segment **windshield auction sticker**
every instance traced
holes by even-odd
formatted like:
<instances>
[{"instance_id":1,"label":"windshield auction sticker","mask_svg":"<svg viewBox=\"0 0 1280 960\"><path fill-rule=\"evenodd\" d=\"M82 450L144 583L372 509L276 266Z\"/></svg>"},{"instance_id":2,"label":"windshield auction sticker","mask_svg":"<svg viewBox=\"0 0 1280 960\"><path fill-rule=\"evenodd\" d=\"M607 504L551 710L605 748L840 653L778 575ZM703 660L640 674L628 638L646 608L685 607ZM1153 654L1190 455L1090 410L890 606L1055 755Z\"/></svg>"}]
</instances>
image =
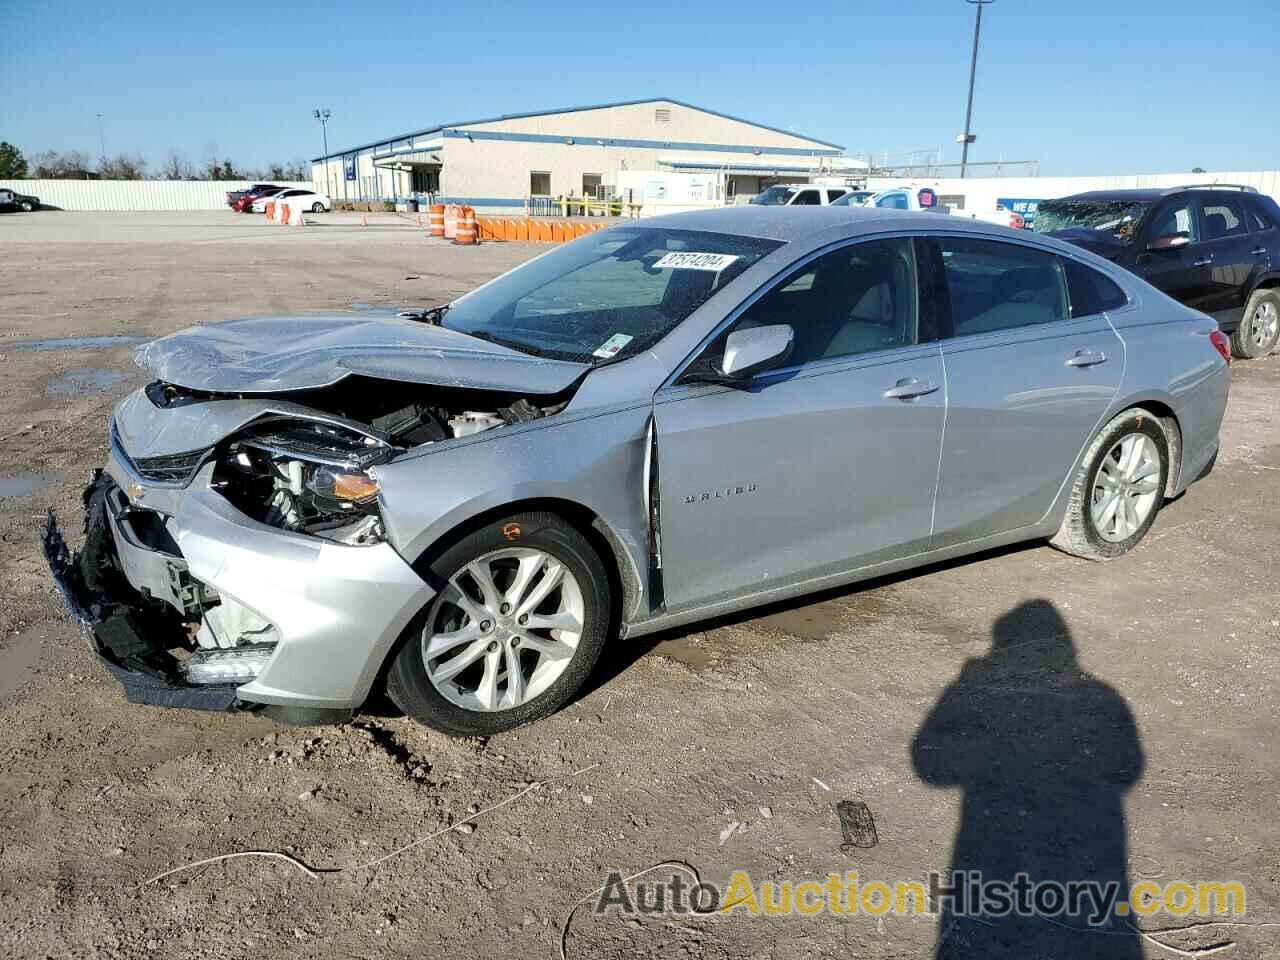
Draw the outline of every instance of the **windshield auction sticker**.
<instances>
[{"instance_id":1,"label":"windshield auction sticker","mask_svg":"<svg viewBox=\"0 0 1280 960\"><path fill-rule=\"evenodd\" d=\"M691 252L672 252L664 255L654 264L654 268L690 269L720 272L739 258L737 255Z\"/></svg>"},{"instance_id":2,"label":"windshield auction sticker","mask_svg":"<svg viewBox=\"0 0 1280 960\"><path fill-rule=\"evenodd\" d=\"M615 356L629 343L634 339L632 336L619 333L612 336L593 352L593 356L598 358L609 359Z\"/></svg>"}]
</instances>

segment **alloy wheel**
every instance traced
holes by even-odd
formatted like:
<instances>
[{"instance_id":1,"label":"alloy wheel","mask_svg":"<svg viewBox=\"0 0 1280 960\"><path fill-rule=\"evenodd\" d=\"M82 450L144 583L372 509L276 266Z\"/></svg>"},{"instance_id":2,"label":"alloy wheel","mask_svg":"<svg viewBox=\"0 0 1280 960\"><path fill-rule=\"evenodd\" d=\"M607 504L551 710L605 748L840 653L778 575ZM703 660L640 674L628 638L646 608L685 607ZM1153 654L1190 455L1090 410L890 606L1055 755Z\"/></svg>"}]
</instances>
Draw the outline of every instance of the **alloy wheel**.
<instances>
[{"instance_id":1,"label":"alloy wheel","mask_svg":"<svg viewBox=\"0 0 1280 960\"><path fill-rule=\"evenodd\" d=\"M1259 350L1268 349L1274 345L1280 330L1280 313L1277 309L1276 304L1270 300L1264 300L1256 309L1250 319L1250 339Z\"/></svg>"},{"instance_id":2,"label":"alloy wheel","mask_svg":"<svg viewBox=\"0 0 1280 960\"><path fill-rule=\"evenodd\" d=\"M1142 433L1132 433L1118 440L1104 457L1095 477L1091 505L1091 518L1099 536L1109 542L1121 542L1133 536L1150 517L1158 502L1161 466L1160 453L1154 440Z\"/></svg>"},{"instance_id":3,"label":"alloy wheel","mask_svg":"<svg viewBox=\"0 0 1280 960\"><path fill-rule=\"evenodd\" d=\"M452 576L431 609L421 640L422 657L428 678L438 692L456 706L475 711L489 712L513 708L542 694L559 678L574 657L583 629L584 603L581 585L565 565L547 552L530 548L507 548L485 553Z\"/></svg>"}]
</instances>

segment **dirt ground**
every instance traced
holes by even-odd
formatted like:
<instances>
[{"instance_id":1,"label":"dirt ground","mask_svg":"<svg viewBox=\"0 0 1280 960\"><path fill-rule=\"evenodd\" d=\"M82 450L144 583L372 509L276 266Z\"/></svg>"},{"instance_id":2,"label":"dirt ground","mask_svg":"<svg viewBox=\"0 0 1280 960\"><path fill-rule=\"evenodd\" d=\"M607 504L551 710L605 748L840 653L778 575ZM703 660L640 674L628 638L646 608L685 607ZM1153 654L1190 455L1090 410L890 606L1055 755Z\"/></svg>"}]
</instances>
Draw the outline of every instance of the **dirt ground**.
<instances>
[{"instance_id":1,"label":"dirt ground","mask_svg":"<svg viewBox=\"0 0 1280 960\"><path fill-rule=\"evenodd\" d=\"M735 869L757 881L800 882L856 869L862 881L918 880L951 864L1000 872L1030 849L1056 851L1042 867L1131 880L1240 880L1248 889L1246 924L1280 923L1276 783L1280 773L1280 606L1275 585L1280 559L1280 356L1236 365L1218 469L1166 509L1140 549L1114 564L1090 564L1032 544L615 647L589 694L546 722L486 741L449 739L418 727L380 704L344 727L283 728L253 716L167 711L128 705L67 622L40 558L37 535L47 504L75 519L82 481L103 460L110 407L143 381L126 340L32 346L30 340L157 336L191 324L245 316L437 303L540 251L515 244L462 249L429 242L409 220L326 216L299 231L229 214L41 214L0 217L0 941L0 957L557 957L566 913L616 869L626 876L663 860L682 859L723 889ZM924 916L595 916L584 906L571 923L568 957L910 957L966 955L981 930ZM1015 957L1177 956L1130 930L1086 933L1038 918ZM1199 926L1161 938L1184 950L1234 944L1214 956L1257 958L1280 955L1280 927ZM875 818L876 846L842 848L838 800L864 801ZM221 862L140 887L151 876L193 860L246 850L287 852L319 871L314 880L287 862L253 857ZM372 867L362 865L544 781L508 804ZM1146 930L1189 926L1198 918L1163 915L1137 921Z\"/></svg>"}]
</instances>

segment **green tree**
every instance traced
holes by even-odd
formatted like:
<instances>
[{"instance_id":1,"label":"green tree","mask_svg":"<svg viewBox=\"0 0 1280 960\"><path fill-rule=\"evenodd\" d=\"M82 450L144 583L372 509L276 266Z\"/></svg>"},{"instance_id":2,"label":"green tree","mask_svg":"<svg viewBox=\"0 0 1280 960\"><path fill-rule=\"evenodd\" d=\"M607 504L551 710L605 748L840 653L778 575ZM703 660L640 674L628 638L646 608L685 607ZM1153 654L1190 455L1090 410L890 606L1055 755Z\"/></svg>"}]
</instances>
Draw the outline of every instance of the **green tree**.
<instances>
[{"instance_id":1,"label":"green tree","mask_svg":"<svg viewBox=\"0 0 1280 960\"><path fill-rule=\"evenodd\" d=\"M1191 172L1196 174L1200 174L1207 173L1205 169L1199 166L1197 166L1192 168Z\"/></svg>"},{"instance_id":2,"label":"green tree","mask_svg":"<svg viewBox=\"0 0 1280 960\"><path fill-rule=\"evenodd\" d=\"M0 178L7 179L22 179L27 176L28 168L26 160L21 151L15 146L5 141L0 141Z\"/></svg>"}]
</instances>

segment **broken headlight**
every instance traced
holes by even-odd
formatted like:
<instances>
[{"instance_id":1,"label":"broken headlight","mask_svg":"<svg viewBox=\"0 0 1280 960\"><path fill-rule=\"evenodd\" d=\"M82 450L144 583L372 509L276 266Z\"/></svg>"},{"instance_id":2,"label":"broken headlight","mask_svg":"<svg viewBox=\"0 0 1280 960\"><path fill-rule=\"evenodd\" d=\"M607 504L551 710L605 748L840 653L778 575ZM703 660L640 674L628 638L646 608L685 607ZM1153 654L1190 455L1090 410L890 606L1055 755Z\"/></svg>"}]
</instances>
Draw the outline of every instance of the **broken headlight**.
<instances>
[{"instance_id":1,"label":"broken headlight","mask_svg":"<svg viewBox=\"0 0 1280 960\"><path fill-rule=\"evenodd\" d=\"M231 440L214 471L214 486L241 511L263 523L286 530L310 534L350 544L371 544L383 540L383 528L377 504L378 485L367 469L390 458L395 449L378 438L347 426L328 422L290 420L264 423Z\"/></svg>"}]
</instances>

